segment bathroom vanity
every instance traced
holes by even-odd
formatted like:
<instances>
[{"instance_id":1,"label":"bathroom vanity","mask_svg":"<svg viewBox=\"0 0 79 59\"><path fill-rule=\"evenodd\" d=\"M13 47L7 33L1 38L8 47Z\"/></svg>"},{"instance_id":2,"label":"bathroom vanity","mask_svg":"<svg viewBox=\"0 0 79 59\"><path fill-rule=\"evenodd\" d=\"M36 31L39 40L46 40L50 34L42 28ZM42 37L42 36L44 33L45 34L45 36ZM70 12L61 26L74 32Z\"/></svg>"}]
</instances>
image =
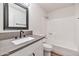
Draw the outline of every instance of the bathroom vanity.
<instances>
[{"instance_id":1,"label":"bathroom vanity","mask_svg":"<svg viewBox=\"0 0 79 59\"><path fill-rule=\"evenodd\" d=\"M41 40L38 41L33 43L28 44L30 45L14 53L9 55L10 56L43 56L43 48L42 44L43 46L43 41Z\"/></svg>"},{"instance_id":2,"label":"bathroom vanity","mask_svg":"<svg viewBox=\"0 0 79 59\"><path fill-rule=\"evenodd\" d=\"M0 55L3 56L43 56L43 41L45 37L45 36L34 35L30 33L29 32L31 31L28 32L27 30L27 34L28 34L30 34L25 36L27 37L24 37L24 39L28 37L31 37L35 39L19 44L15 45L12 41L18 40L20 39L13 39L15 38L7 39L3 39L1 40L0 38ZM4 34L0 34L1 37L3 35L4 37ZM8 33L7 32L7 34L8 34ZM10 35L11 35L11 34L10 33Z\"/></svg>"}]
</instances>

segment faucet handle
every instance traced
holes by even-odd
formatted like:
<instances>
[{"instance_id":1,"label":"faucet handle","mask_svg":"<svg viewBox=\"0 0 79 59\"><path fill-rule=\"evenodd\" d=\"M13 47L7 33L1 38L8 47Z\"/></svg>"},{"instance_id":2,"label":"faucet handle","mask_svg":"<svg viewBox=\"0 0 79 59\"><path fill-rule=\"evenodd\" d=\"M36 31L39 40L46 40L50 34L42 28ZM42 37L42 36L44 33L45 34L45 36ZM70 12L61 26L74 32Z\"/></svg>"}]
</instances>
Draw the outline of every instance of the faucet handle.
<instances>
[{"instance_id":1,"label":"faucet handle","mask_svg":"<svg viewBox=\"0 0 79 59\"><path fill-rule=\"evenodd\" d=\"M23 35L23 37L26 37L26 35Z\"/></svg>"},{"instance_id":2,"label":"faucet handle","mask_svg":"<svg viewBox=\"0 0 79 59\"><path fill-rule=\"evenodd\" d=\"M17 37L16 35L15 39L19 38Z\"/></svg>"}]
</instances>

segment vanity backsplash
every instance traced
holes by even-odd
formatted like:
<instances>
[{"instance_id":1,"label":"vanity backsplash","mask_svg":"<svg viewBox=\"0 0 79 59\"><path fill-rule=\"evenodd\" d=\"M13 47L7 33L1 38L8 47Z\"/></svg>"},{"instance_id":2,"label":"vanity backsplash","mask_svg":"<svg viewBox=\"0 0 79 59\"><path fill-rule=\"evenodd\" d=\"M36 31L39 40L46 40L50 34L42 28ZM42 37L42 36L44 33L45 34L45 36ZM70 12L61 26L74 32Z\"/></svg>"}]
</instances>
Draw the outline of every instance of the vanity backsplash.
<instances>
[{"instance_id":1,"label":"vanity backsplash","mask_svg":"<svg viewBox=\"0 0 79 59\"><path fill-rule=\"evenodd\" d=\"M20 31L16 31L18 32L1 32L0 35L0 40L6 39L10 39L15 37L19 37L20 35ZM24 31L24 34L22 35L32 35L32 31Z\"/></svg>"}]
</instances>

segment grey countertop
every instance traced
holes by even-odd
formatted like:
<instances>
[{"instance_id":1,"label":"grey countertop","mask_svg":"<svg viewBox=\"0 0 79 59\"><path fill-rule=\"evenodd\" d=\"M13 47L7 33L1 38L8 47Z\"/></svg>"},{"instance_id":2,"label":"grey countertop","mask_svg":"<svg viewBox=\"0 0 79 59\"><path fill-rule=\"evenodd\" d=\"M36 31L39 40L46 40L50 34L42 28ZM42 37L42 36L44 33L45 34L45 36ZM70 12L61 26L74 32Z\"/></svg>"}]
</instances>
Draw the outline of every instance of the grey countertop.
<instances>
[{"instance_id":1,"label":"grey countertop","mask_svg":"<svg viewBox=\"0 0 79 59\"><path fill-rule=\"evenodd\" d=\"M35 43L35 42L40 40L46 37L44 36L33 35L29 35L25 37L32 37L36 39L23 43L18 45L14 45L11 41L15 40L14 39L10 39L0 40L0 55L8 55L12 53L13 51L17 51L17 49L21 48L19 49L29 46L31 44ZM11 51L12 51L12 52L11 53Z\"/></svg>"}]
</instances>

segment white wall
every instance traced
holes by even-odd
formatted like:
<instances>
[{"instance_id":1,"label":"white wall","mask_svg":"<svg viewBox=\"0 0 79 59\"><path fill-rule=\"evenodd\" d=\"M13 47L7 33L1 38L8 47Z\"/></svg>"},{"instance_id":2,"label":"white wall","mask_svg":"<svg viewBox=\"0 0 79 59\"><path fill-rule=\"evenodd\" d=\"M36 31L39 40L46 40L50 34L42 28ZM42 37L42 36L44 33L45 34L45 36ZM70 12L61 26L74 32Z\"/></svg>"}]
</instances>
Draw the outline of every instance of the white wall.
<instances>
[{"instance_id":1,"label":"white wall","mask_svg":"<svg viewBox=\"0 0 79 59\"><path fill-rule=\"evenodd\" d=\"M29 23L30 21L29 26L30 30L33 30L34 34L46 34L46 19L44 18L46 14L44 11L45 10L42 10L38 4L31 4L29 8Z\"/></svg>"},{"instance_id":2,"label":"white wall","mask_svg":"<svg viewBox=\"0 0 79 59\"><path fill-rule=\"evenodd\" d=\"M4 4L0 3L0 32L3 31L3 5Z\"/></svg>"},{"instance_id":3,"label":"white wall","mask_svg":"<svg viewBox=\"0 0 79 59\"><path fill-rule=\"evenodd\" d=\"M40 8L40 6L38 6L39 5L34 3L34 4L32 4L29 6L29 30L32 30L34 32L34 34L45 34L46 33L46 19L44 17L47 14L44 12L45 11ZM4 30L3 30L3 4L2 3L0 3L0 32L4 32ZM7 31L10 31L10 30L6 30L6 33ZM13 31L17 31L17 30L13 30ZM12 30L11 30L12 31Z\"/></svg>"},{"instance_id":4,"label":"white wall","mask_svg":"<svg viewBox=\"0 0 79 59\"><path fill-rule=\"evenodd\" d=\"M75 5L75 37L76 43L78 47L78 51L79 49L79 3Z\"/></svg>"},{"instance_id":5,"label":"white wall","mask_svg":"<svg viewBox=\"0 0 79 59\"><path fill-rule=\"evenodd\" d=\"M75 25L75 7L73 6L69 7L68 7L56 10L48 14L49 18L47 30L48 34L48 38L47 42L51 44L57 45L65 48L71 49L77 51L78 51L78 46L76 42L75 35L76 33L75 28L76 30ZM54 33L51 35L49 35L49 33Z\"/></svg>"}]
</instances>

